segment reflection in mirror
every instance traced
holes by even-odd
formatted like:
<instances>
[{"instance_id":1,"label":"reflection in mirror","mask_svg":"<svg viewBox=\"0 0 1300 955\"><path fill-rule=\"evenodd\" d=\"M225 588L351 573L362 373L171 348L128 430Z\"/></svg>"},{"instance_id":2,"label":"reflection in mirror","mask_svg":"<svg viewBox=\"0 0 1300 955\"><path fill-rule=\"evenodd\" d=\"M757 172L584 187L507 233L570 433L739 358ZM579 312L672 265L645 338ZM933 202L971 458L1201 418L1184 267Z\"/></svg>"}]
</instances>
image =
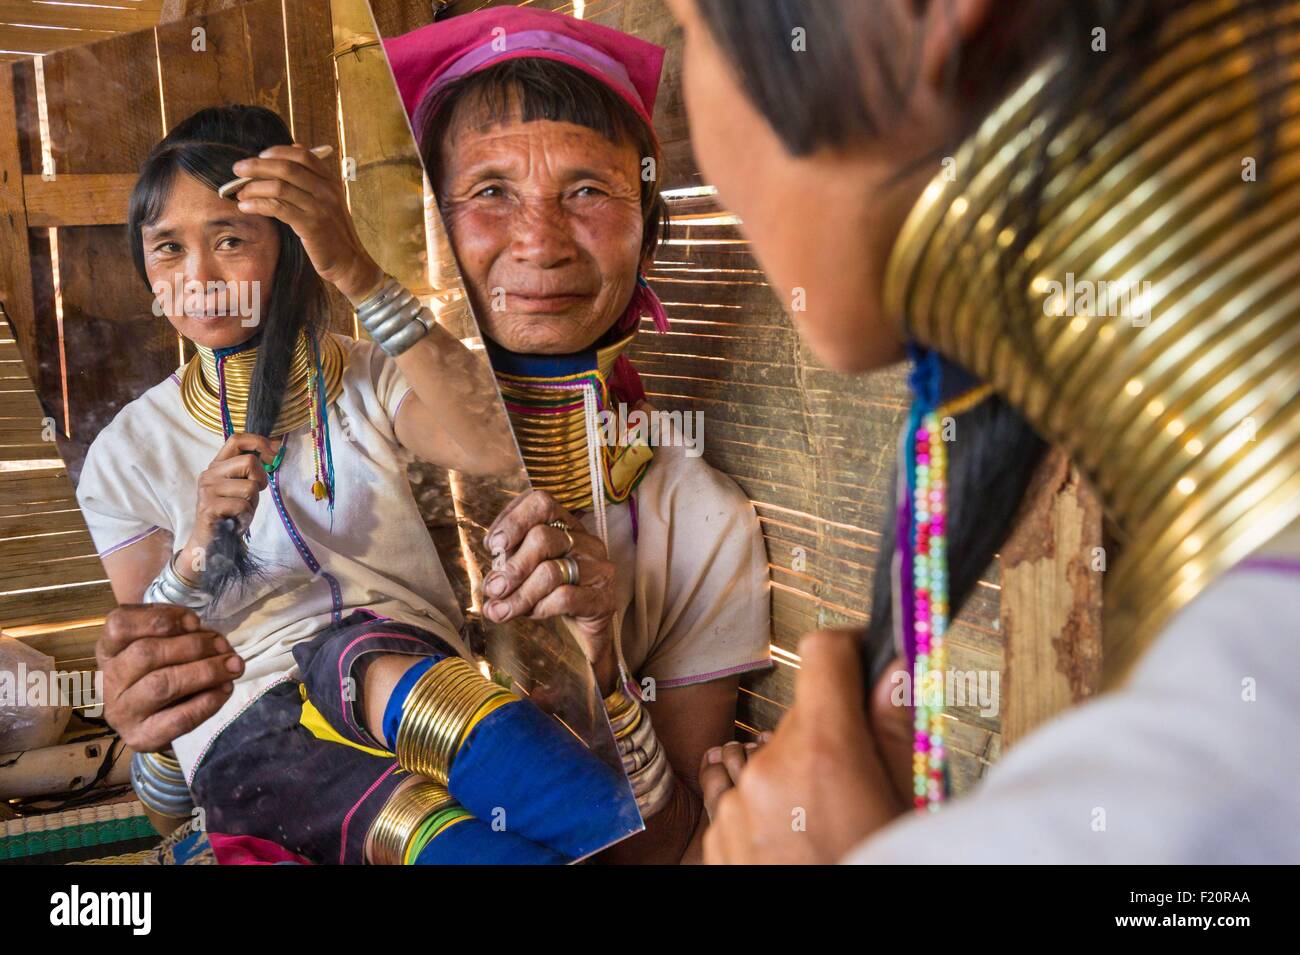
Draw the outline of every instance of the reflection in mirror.
<instances>
[{"instance_id":1,"label":"reflection in mirror","mask_svg":"<svg viewBox=\"0 0 1300 955\"><path fill-rule=\"evenodd\" d=\"M108 724L129 748L131 783L154 824L205 842L218 859L330 862L572 861L592 854L642 827L590 666L567 623L522 619L492 627L509 650L486 662L477 624L488 557L483 538L505 510L527 501L528 481L436 212L425 198L422 169L366 4L360 0L291 4L265 0L51 55L32 73L13 68L27 162L47 155L46 174L27 210L43 209L46 246L30 261L31 310L15 320L17 336L76 483L76 497L115 601L126 606L110 613L97 642ZM125 133L99 142L93 130L107 122ZM93 181L101 191L90 210L79 199Z\"/></svg>"},{"instance_id":2,"label":"reflection in mirror","mask_svg":"<svg viewBox=\"0 0 1300 955\"><path fill-rule=\"evenodd\" d=\"M630 354L644 323L650 337L670 333L667 311L645 278L667 238L668 214L659 170L664 159L654 122L664 47L600 23L530 5L453 3L430 25L416 14L422 3L374 4L385 46L474 313L478 319L534 493L505 521L507 565L486 579L488 620L509 620L524 612L567 613L592 664L648 830L609 854L622 861L673 862L696 859L707 819L701 811L697 773L707 751L734 739L739 675L769 668L769 582L766 550L754 508L735 481L703 460L704 413L651 403ZM548 562L576 554L580 587L545 572ZM601 4L605 21L625 22L621 4Z\"/></svg>"}]
</instances>

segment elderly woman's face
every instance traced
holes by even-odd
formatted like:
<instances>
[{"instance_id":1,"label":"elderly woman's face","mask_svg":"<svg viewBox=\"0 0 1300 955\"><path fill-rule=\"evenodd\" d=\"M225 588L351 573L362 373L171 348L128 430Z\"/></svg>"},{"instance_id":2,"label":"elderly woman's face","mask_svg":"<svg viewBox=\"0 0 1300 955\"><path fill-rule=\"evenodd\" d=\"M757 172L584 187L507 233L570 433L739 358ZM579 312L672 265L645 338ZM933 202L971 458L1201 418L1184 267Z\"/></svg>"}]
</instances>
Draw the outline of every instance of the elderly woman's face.
<instances>
[{"instance_id":1,"label":"elderly woman's face","mask_svg":"<svg viewBox=\"0 0 1300 955\"><path fill-rule=\"evenodd\" d=\"M166 205L156 221L141 228L146 273L163 313L181 335L200 345L212 348L230 347L246 340L258 331L260 314L250 314L252 304L265 311L281 246L273 219L240 212L235 201L220 198L212 189L185 173L175 175Z\"/></svg>"},{"instance_id":2,"label":"elderly woman's face","mask_svg":"<svg viewBox=\"0 0 1300 955\"><path fill-rule=\"evenodd\" d=\"M565 122L509 120L486 127L466 117L452 124L442 146L442 175L438 191L445 222L479 322L488 336L511 351L539 354L563 354L585 349L598 339L625 310L634 289L641 251L643 219L640 201L640 156L632 143L613 143L591 129Z\"/></svg>"}]
</instances>

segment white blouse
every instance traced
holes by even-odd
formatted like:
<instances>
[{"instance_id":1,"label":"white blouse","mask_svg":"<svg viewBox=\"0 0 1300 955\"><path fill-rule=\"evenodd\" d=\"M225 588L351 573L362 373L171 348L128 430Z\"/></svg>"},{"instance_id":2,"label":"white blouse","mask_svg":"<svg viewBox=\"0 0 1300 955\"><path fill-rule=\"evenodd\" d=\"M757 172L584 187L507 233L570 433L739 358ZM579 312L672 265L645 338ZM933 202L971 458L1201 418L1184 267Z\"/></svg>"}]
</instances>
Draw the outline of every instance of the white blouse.
<instances>
[{"instance_id":1,"label":"white blouse","mask_svg":"<svg viewBox=\"0 0 1300 955\"><path fill-rule=\"evenodd\" d=\"M690 685L769 667L771 626L769 569L763 534L752 504L733 479L710 466L702 457L688 455L671 426L666 424L654 460L635 492L637 532L633 539L631 504L607 505L607 551L616 568L615 591L617 612L615 626L630 673L638 682L651 678L658 689ZM597 534L594 513L589 510L580 518L589 533Z\"/></svg>"},{"instance_id":2,"label":"white blouse","mask_svg":"<svg viewBox=\"0 0 1300 955\"><path fill-rule=\"evenodd\" d=\"M226 595L203 622L225 635L247 665L229 700L215 716L173 744L188 778L212 737L270 684L295 672L291 647L360 607L432 631L460 648L461 612L406 478L406 454L397 441L392 422L410 389L393 360L371 343L336 335L345 352L342 392L330 409L329 425L334 463L336 499L332 521L326 502L313 499L312 439L307 425L290 434L284 459L271 487L261 495L251 527L250 551L267 572L240 591ZM101 558L155 533L168 533L177 548L188 539L195 520L197 478L224 444L221 436L199 425L182 406L176 373L123 408L91 445L78 483L77 497Z\"/></svg>"}]
</instances>

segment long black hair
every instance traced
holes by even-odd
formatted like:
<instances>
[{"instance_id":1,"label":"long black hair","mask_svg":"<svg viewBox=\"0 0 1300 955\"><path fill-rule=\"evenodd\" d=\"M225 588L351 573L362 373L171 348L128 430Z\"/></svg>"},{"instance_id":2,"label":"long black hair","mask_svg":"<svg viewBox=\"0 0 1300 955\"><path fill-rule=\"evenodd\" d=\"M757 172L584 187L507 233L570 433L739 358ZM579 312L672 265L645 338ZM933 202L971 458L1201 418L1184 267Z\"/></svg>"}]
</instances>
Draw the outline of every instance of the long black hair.
<instances>
[{"instance_id":1,"label":"long black hair","mask_svg":"<svg viewBox=\"0 0 1300 955\"><path fill-rule=\"evenodd\" d=\"M202 109L176 125L145 159L129 201L127 229L130 248L137 271L148 286L141 229L161 217L178 172L187 174L214 190L235 177L232 165L271 146L292 144L293 137L282 119L271 110L259 106L233 105ZM324 284L312 265L297 234L283 222L274 219L281 245L270 289L264 291L257 338L258 354L250 386L245 431L269 437L280 413L296 344L304 328L313 336L320 335L328 316ZM206 554L202 572L203 584L215 599L261 572L240 535L235 519L223 520Z\"/></svg>"},{"instance_id":2,"label":"long black hair","mask_svg":"<svg viewBox=\"0 0 1300 955\"><path fill-rule=\"evenodd\" d=\"M841 0L694 0L704 22L733 69L745 93L791 154L805 155L818 148L868 142L902 120L919 65L919 50L900 49L894 4ZM1084 105L1105 122L1117 116L1132 83L1153 56L1162 24L1194 0L1004 0L949 62L944 82L966 122L937 153L917 159L918 165L946 156L986 118L993 106L1048 55L1060 56L1061 66L1043 99L1044 131L1038 148L1025 158L1030 176L1025 199L1006 212L1018 240L1002 250L999 267L1008 275L1039 216L1050 144ZM954 616L1006 538L1045 445L1016 412L994 396L959 417L961 439L949 451L949 594ZM863 637L868 680L873 684L893 656L891 567L894 554L892 514L875 570L871 618ZM954 15L946 0L910 0L915 14ZM1280 8L1282 0L1243 0L1238 13L1247 16ZM1278 66L1265 50L1255 64L1261 72ZM791 44L799 29L804 31L804 52Z\"/></svg>"}]
</instances>

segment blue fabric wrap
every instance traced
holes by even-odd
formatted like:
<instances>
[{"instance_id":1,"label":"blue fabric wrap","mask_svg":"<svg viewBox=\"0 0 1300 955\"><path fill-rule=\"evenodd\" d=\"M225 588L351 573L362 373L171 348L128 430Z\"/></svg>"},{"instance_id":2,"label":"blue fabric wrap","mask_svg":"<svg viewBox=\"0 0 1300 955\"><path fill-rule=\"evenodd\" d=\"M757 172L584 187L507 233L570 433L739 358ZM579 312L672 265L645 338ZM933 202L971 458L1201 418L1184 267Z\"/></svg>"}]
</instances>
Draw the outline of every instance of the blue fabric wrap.
<instances>
[{"instance_id":1,"label":"blue fabric wrap","mask_svg":"<svg viewBox=\"0 0 1300 955\"><path fill-rule=\"evenodd\" d=\"M570 860L590 854L642 828L640 816L625 777L586 749L569 731L526 699L503 705L482 719L459 748L451 768L448 791L478 819L493 819L497 810L504 810L507 830L553 849Z\"/></svg>"},{"instance_id":2,"label":"blue fabric wrap","mask_svg":"<svg viewBox=\"0 0 1300 955\"><path fill-rule=\"evenodd\" d=\"M407 669L396 684L386 704L382 724L384 738L389 750L396 752L396 739L405 701L420 676L445 657L436 653L422 658Z\"/></svg>"},{"instance_id":3,"label":"blue fabric wrap","mask_svg":"<svg viewBox=\"0 0 1300 955\"><path fill-rule=\"evenodd\" d=\"M495 831L486 823L478 819L467 819L448 828L427 844L414 860L414 865L561 865L569 861L555 851L530 841L508 831Z\"/></svg>"},{"instance_id":4,"label":"blue fabric wrap","mask_svg":"<svg viewBox=\"0 0 1300 955\"><path fill-rule=\"evenodd\" d=\"M553 355L526 354L511 351L484 335L483 342L491 364L496 371L514 375L549 378L588 373L597 367L597 354L600 349L627 336L628 331L618 331L617 323L587 349L569 354Z\"/></svg>"}]
</instances>

